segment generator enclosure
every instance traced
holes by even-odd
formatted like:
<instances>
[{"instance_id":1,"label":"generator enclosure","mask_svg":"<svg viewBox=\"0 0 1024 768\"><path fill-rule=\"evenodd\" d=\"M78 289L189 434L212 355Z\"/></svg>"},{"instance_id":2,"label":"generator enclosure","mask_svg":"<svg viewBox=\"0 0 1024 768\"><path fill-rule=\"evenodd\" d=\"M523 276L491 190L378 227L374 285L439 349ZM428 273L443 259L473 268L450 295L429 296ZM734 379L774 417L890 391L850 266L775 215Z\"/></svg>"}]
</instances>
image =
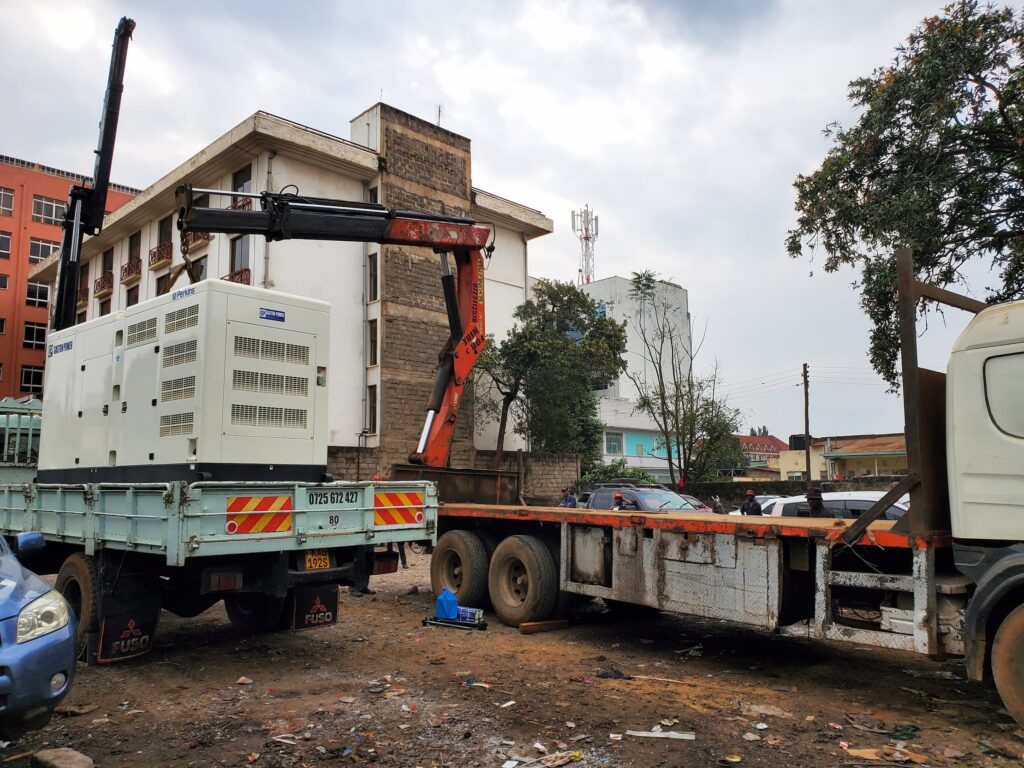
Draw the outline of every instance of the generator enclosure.
<instances>
[{"instance_id":1,"label":"generator enclosure","mask_svg":"<svg viewBox=\"0 0 1024 768\"><path fill-rule=\"evenodd\" d=\"M318 482L324 480L327 448L327 383L330 303L210 278L118 312L48 336L38 473L40 483L198 481L273 481Z\"/></svg>"}]
</instances>

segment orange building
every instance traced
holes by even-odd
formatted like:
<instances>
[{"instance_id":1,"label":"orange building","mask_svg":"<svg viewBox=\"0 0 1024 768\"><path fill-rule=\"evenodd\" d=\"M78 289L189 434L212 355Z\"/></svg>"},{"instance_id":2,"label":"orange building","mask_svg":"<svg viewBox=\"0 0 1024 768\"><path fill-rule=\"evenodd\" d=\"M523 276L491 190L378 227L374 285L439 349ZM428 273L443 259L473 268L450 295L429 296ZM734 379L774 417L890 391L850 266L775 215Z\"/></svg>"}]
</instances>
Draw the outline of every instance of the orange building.
<instances>
[{"instance_id":1,"label":"orange building","mask_svg":"<svg viewBox=\"0 0 1024 768\"><path fill-rule=\"evenodd\" d=\"M0 397L41 396L48 313L49 287L47 283L28 281L28 275L31 267L59 250L62 233L61 224L70 185L92 181L80 175L6 156L0 155ZM106 208L108 213L134 197L138 190L111 183Z\"/></svg>"}]
</instances>

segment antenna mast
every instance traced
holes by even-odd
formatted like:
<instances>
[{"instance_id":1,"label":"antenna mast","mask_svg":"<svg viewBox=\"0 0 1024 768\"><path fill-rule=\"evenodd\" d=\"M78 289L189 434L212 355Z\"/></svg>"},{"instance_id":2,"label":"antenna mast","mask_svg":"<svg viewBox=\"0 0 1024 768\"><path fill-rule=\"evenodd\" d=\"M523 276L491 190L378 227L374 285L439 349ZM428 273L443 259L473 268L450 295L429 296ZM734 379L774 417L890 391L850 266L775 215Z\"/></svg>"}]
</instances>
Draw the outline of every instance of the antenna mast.
<instances>
[{"instance_id":1,"label":"antenna mast","mask_svg":"<svg viewBox=\"0 0 1024 768\"><path fill-rule=\"evenodd\" d=\"M582 210L572 211L571 218L573 231L579 239L581 244L581 254L578 280L580 285L591 283L595 277L595 263L594 248L598 234L598 218L587 204Z\"/></svg>"}]
</instances>

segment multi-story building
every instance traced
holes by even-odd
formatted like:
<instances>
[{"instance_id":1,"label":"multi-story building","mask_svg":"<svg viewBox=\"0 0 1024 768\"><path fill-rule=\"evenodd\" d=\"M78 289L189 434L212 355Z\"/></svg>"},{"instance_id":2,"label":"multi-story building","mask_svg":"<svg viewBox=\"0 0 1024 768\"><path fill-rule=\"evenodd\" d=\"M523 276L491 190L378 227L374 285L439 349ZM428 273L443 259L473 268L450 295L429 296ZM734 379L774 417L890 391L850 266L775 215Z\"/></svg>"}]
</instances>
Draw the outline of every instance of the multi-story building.
<instances>
[{"instance_id":1,"label":"multi-story building","mask_svg":"<svg viewBox=\"0 0 1024 768\"><path fill-rule=\"evenodd\" d=\"M494 226L496 248L486 271L486 330L502 337L513 322L513 310L526 299L528 241L553 231L552 222L540 212L472 187L470 140L384 104L377 104L350 121L350 141L262 112L255 113L149 187L109 218L102 233L84 243L78 319L97 317L187 285L176 218L175 188L182 184L226 191L204 203L216 207L249 207L254 200L229 193L293 190L307 196L381 203L387 207L471 217ZM198 278L216 277L331 302L329 409L330 468L338 478L367 477L405 459L421 431L438 357L449 331L441 291L439 257L429 249L360 243L295 240L268 242L261 237L191 234L185 244ZM496 426L488 422L475 425L471 401L463 410L453 448L452 465L477 466L476 450L495 449ZM51 261L36 271L36 281L54 281L57 266ZM505 450L521 447L518 436L506 436Z\"/></svg>"},{"instance_id":2,"label":"multi-story building","mask_svg":"<svg viewBox=\"0 0 1024 768\"><path fill-rule=\"evenodd\" d=\"M59 250L62 233L61 224L70 186L92 181L81 175L6 156L0 155L0 397L40 396L42 392L48 310L49 286L45 280L29 279L30 270ZM108 194L106 209L108 213L131 199L139 190L112 184Z\"/></svg>"},{"instance_id":3,"label":"multi-story building","mask_svg":"<svg viewBox=\"0 0 1024 768\"><path fill-rule=\"evenodd\" d=\"M689 363L691 345L687 290L673 283L659 280L655 287L657 309L642 304L630 294L631 280L615 276L582 285L581 289L597 302L600 312L613 319L626 323L627 343L625 356L627 368L608 388L599 392L599 417L604 425L604 459L606 463L623 458L628 465L641 468L663 482L670 481L670 472L664 442L653 419L635 408L642 388L655 387L660 354L660 366L666 382L672 381L673 361L677 371L684 375ZM656 351L657 344L649 345L644 343L644 331L650 341L656 336L655 324L672 329L675 358L670 357L668 343ZM675 474L678 479L680 472L678 466Z\"/></svg>"}]
</instances>

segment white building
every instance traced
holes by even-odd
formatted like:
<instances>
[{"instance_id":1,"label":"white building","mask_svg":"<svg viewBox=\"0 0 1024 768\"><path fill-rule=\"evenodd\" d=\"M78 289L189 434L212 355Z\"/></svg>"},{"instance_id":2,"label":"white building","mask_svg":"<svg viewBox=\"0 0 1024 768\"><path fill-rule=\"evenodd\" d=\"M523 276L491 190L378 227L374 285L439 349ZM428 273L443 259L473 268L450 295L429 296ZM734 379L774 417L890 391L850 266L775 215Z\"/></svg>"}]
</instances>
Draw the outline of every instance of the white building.
<instances>
[{"instance_id":1,"label":"white building","mask_svg":"<svg viewBox=\"0 0 1024 768\"><path fill-rule=\"evenodd\" d=\"M624 277L614 276L582 285L581 289L595 300L608 317L626 323L627 345L625 356L627 368L610 387L599 393L599 417L605 426L604 441L604 462L608 463L623 458L628 465L641 468L664 482L670 479L667 455L655 423L649 416L636 410L638 395L637 381L652 387L655 383L657 367L654 357L644 344L641 328L648 328L648 338L654 338L651 307L645 308L630 295L631 281ZM655 302L667 311L663 315L677 337L676 348L684 355L679 361L680 370L686 371L691 347L687 290L673 283L658 280L655 287ZM671 381L670 361L666 350L662 365L666 381Z\"/></svg>"},{"instance_id":2,"label":"white building","mask_svg":"<svg viewBox=\"0 0 1024 768\"><path fill-rule=\"evenodd\" d=\"M170 274L182 261L174 190L181 184L228 191L280 191L294 186L302 195L345 200L380 202L388 207L451 212L495 225L495 251L486 274L486 329L500 338L512 324L514 308L526 299L528 240L552 232L552 222L538 211L471 187L469 140L381 103L351 120L349 141L263 112L253 114L107 217L103 233L84 243L79 297L79 321L119 310L169 290ZM203 277L218 277L328 301L332 304L328 441L331 446L376 449L376 464L381 469L400 458L418 436L445 326L437 257L423 249L381 247L375 244L297 240L267 242L261 237L191 236L188 258L199 263ZM37 267L33 280L55 280L55 258ZM478 429L477 448L494 449L495 429ZM212 207L247 206L248 198L220 197L209 200ZM520 448L518 436L506 436L506 449ZM188 277L182 273L173 288L187 286Z\"/></svg>"}]
</instances>

